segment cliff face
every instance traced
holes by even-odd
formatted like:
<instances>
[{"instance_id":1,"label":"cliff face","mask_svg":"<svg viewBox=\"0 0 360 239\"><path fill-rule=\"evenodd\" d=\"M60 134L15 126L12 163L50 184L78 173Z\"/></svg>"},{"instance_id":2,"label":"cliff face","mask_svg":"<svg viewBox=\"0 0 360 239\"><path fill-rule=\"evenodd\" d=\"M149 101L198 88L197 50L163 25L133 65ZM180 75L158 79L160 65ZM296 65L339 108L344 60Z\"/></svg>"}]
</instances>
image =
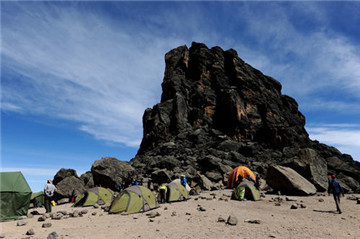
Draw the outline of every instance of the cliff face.
<instances>
[{"instance_id":1,"label":"cliff face","mask_svg":"<svg viewBox=\"0 0 360 239\"><path fill-rule=\"evenodd\" d=\"M342 154L334 148L310 140L304 127L306 119L298 109L298 104L293 98L281 94L281 84L274 79L263 74L240 59L234 50L223 51L220 47L209 48L202 43L193 43L191 47L181 46L165 54L166 67L162 88L161 102L150 109L146 109L143 118L143 140L135 158L131 160L131 165L144 174L150 174L159 169L165 169L169 171L170 176L185 172L190 179L203 174L214 183L222 184L229 170L239 165L247 165L259 173L264 175L269 164L288 165L309 180L320 190L325 190L327 183L327 174L336 172L349 190L359 190L360 172L360 163L353 161L351 156Z\"/></svg>"}]
</instances>

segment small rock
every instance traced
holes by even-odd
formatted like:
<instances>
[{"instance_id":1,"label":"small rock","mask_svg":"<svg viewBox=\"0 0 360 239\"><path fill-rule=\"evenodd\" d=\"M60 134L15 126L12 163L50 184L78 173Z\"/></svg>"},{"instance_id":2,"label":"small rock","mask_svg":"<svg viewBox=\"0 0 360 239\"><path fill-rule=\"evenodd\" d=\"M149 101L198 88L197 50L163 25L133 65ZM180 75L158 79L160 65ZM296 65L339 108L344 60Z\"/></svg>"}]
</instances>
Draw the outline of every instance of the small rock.
<instances>
[{"instance_id":1,"label":"small rock","mask_svg":"<svg viewBox=\"0 0 360 239\"><path fill-rule=\"evenodd\" d=\"M150 217L148 218L153 218L161 215L159 214L161 213L153 211L151 212L146 214L146 216Z\"/></svg>"},{"instance_id":2,"label":"small rock","mask_svg":"<svg viewBox=\"0 0 360 239\"><path fill-rule=\"evenodd\" d=\"M97 215L97 212L93 212L92 214L93 216Z\"/></svg>"},{"instance_id":3,"label":"small rock","mask_svg":"<svg viewBox=\"0 0 360 239\"><path fill-rule=\"evenodd\" d=\"M80 214L78 210L74 210L72 214L72 217L78 217L79 215Z\"/></svg>"},{"instance_id":4,"label":"small rock","mask_svg":"<svg viewBox=\"0 0 360 239\"><path fill-rule=\"evenodd\" d=\"M71 216L68 215L65 215L61 218L66 219L67 219Z\"/></svg>"},{"instance_id":5,"label":"small rock","mask_svg":"<svg viewBox=\"0 0 360 239\"><path fill-rule=\"evenodd\" d=\"M290 208L291 209L298 209L298 205L296 204L292 204Z\"/></svg>"},{"instance_id":6,"label":"small rock","mask_svg":"<svg viewBox=\"0 0 360 239\"><path fill-rule=\"evenodd\" d=\"M35 216L33 214L29 213L28 213L27 217L29 218L33 218Z\"/></svg>"},{"instance_id":7,"label":"small rock","mask_svg":"<svg viewBox=\"0 0 360 239\"><path fill-rule=\"evenodd\" d=\"M271 238L275 238L277 237L273 234L270 234L269 237Z\"/></svg>"},{"instance_id":8,"label":"small rock","mask_svg":"<svg viewBox=\"0 0 360 239\"><path fill-rule=\"evenodd\" d=\"M198 200L199 198L200 197L196 197L195 199L194 197L194 200Z\"/></svg>"},{"instance_id":9,"label":"small rock","mask_svg":"<svg viewBox=\"0 0 360 239\"><path fill-rule=\"evenodd\" d=\"M192 214L188 212L187 211L185 215L190 215Z\"/></svg>"},{"instance_id":10,"label":"small rock","mask_svg":"<svg viewBox=\"0 0 360 239\"><path fill-rule=\"evenodd\" d=\"M52 226L52 224L50 223L43 223L42 226L44 228L48 228Z\"/></svg>"},{"instance_id":11,"label":"small rock","mask_svg":"<svg viewBox=\"0 0 360 239\"><path fill-rule=\"evenodd\" d=\"M168 210L167 206L166 208L165 206L164 210Z\"/></svg>"},{"instance_id":12,"label":"small rock","mask_svg":"<svg viewBox=\"0 0 360 239\"><path fill-rule=\"evenodd\" d=\"M223 201L228 202L228 199L227 198Z\"/></svg>"},{"instance_id":13,"label":"small rock","mask_svg":"<svg viewBox=\"0 0 360 239\"><path fill-rule=\"evenodd\" d=\"M357 199L357 204L360 204L360 199Z\"/></svg>"},{"instance_id":14,"label":"small rock","mask_svg":"<svg viewBox=\"0 0 360 239\"><path fill-rule=\"evenodd\" d=\"M61 238L60 234L54 231L55 232L50 233L47 238L48 239L61 239Z\"/></svg>"},{"instance_id":15,"label":"small rock","mask_svg":"<svg viewBox=\"0 0 360 239\"><path fill-rule=\"evenodd\" d=\"M206 211L206 209L201 206L197 209L200 211Z\"/></svg>"},{"instance_id":16,"label":"small rock","mask_svg":"<svg viewBox=\"0 0 360 239\"><path fill-rule=\"evenodd\" d=\"M252 224L261 224L261 220L259 219L247 219L244 221Z\"/></svg>"},{"instance_id":17,"label":"small rock","mask_svg":"<svg viewBox=\"0 0 360 239\"><path fill-rule=\"evenodd\" d=\"M297 199L286 197L285 200L288 201L297 201Z\"/></svg>"},{"instance_id":18,"label":"small rock","mask_svg":"<svg viewBox=\"0 0 360 239\"><path fill-rule=\"evenodd\" d=\"M281 206L281 203L279 202L277 202L273 205L277 206Z\"/></svg>"},{"instance_id":19,"label":"small rock","mask_svg":"<svg viewBox=\"0 0 360 239\"><path fill-rule=\"evenodd\" d=\"M34 235L35 234L34 229L30 228L32 229L29 229L26 233L26 235Z\"/></svg>"},{"instance_id":20,"label":"small rock","mask_svg":"<svg viewBox=\"0 0 360 239\"><path fill-rule=\"evenodd\" d=\"M51 217L49 213L46 213L42 215L46 218L50 218Z\"/></svg>"},{"instance_id":21,"label":"small rock","mask_svg":"<svg viewBox=\"0 0 360 239\"><path fill-rule=\"evenodd\" d=\"M21 220L17 222L17 226L24 226L28 223L27 220Z\"/></svg>"},{"instance_id":22,"label":"small rock","mask_svg":"<svg viewBox=\"0 0 360 239\"><path fill-rule=\"evenodd\" d=\"M63 216L63 214L61 213L55 213L57 214L52 214L51 219L56 220L61 220Z\"/></svg>"},{"instance_id":23,"label":"small rock","mask_svg":"<svg viewBox=\"0 0 360 239\"><path fill-rule=\"evenodd\" d=\"M82 211L81 209L81 214L87 214L88 212L88 210L87 209L83 209Z\"/></svg>"},{"instance_id":24,"label":"small rock","mask_svg":"<svg viewBox=\"0 0 360 239\"><path fill-rule=\"evenodd\" d=\"M30 214L35 215L40 215L40 214L37 210L33 210L35 211L30 212Z\"/></svg>"},{"instance_id":25,"label":"small rock","mask_svg":"<svg viewBox=\"0 0 360 239\"><path fill-rule=\"evenodd\" d=\"M5 234L1 233L0 234L0 238L5 238Z\"/></svg>"},{"instance_id":26,"label":"small rock","mask_svg":"<svg viewBox=\"0 0 360 239\"><path fill-rule=\"evenodd\" d=\"M235 216L234 216L229 216L227 220L227 224L235 226L236 224L237 226L238 220Z\"/></svg>"},{"instance_id":27,"label":"small rock","mask_svg":"<svg viewBox=\"0 0 360 239\"><path fill-rule=\"evenodd\" d=\"M308 207L304 204L300 204L300 208L305 208Z\"/></svg>"},{"instance_id":28,"label":"small rock","mask_svg":"<svg viewBox=\"0 0 360 239\"><path fill-rule=\"evenodd\" d=\"M321 198L317 200L320 202L324 202L324 200L325 199Z\"/></svg>"},{"instance_id":29,"label":"small rock","mask_svg":"<svg viewBox=\"0 0 360 239\"><path fill-rule=\"evenodd\" d=\"M99 206L96 202L93 206L95 208L99 208Z\"/></svg>"},{"instance_id":30,"label":"small rock","mask_svg":"<svg viewBox=\"0 0 360 239\"><path fill-rule=\"evenodd\" d=\"M211 197L207 197L206 200L213 200L213 198Z\"/></svg>"},{"instance_id":31,"label":"small rock","mask_svg":"<svg viewBox=\"0 0 360 239\"><path fill-rule=\"evenodd\" d=\"M38 219L39 222L42 222L46 220L46 217L43 215L44 216L40 216Z\"/></svg>"},{"instance_id":32,"label":"small rock","mask_svg":"<svg viewBox=\"0 0 360 239\"><path fill-rule=\"evenodd\" d=\"M22 220L27 219L27 216L23 215L24 216L20 216L18 219L18 220Z\"/></svg>"},{"instance_id":33,"label":"small rock","mask_svg":"<svg viewBox=\"0 0 360 239\"><path fill-rule=\"evenodd\" d=\"M218 217L217 223L218 222L225 222L225 219L221 217Z\"/></svg>"},{"instance_id":34,"label":"small rock","mask_svg":"<svg viewBox=\"0 0 360 239\"><path fill-rule=\"evenodd\" d=\"M177 215L175 211L173 211L171 215L172 216L176 216Z\"/></svg>"},{"instance_id":35,"label":"small rock","mask_svg":"<svg viewBox=\"0 0 360 239\"><path fill-rule=\"evenodd\" d=\"M134 216L133 219L135 220L139 218Z\"/></svg>"},{"instance_id":36,"label":"small rock","mask_svg":"<svg viewBox=\"0 0 360 239\"><path fill-rule=\"evenodd\" d=\"M149 219L149 222L154 222L154 220L153 219Z\"/></svg>"},{"instance_id":37,"label":"small rock","mask_svg":"<svg viewBox=\"0 0 360 239\"><path fill-rule=\"evenodd\" d=\"M119 215L126 216L129 214L127 212L123 212Z\"/></svg>"}]
</instances>

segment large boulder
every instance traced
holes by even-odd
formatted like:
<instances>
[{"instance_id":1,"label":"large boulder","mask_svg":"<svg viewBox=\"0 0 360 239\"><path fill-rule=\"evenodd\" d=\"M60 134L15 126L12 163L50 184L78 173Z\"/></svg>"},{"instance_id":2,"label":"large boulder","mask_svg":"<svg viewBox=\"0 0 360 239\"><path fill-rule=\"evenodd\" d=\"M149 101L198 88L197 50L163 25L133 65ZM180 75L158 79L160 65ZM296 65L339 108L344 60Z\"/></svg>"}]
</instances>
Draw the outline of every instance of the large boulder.
<instances>
[{"instance_id":1,"label":"large boulder","mask_svg":"<svg viewBox=\"0 0 360 239\"><path fill-rule=\"evenodd\" d=\"M54 177L53 182L54 186L55 185L67 177L69 177L73 176L77 178L78 178L78 176L76 172L77 171L73 169L69 169L61 168L56 174Z\"/></svg>"},{"instance_id":2,"label":"large boulder","mask_svg":"<svg viewBox=\"0 0 360 239\"><path fill-rule=\"evenodd\" d=\"M75 195L80 195L86 191L85 185L84 184L82 180L74 176L69 176L71 177L67 177L60 181L56 186L57 190L55 193L54 197L58 200L62 198L70 198L73 194L74 191Z\"/></svg>"},{"instance_id":3,"label":"large boulder","mask_svg":"<svg viewBox=\"0 0 360 239\"><path fill-rule=\"evenodd\" d=\"M118 190L120 185L124 180L126 184L130 184L135 174L135 169L126 161L121 161L115 158L109 157L104 157L99 160L95 161L92 166L91 171L95 185L100 186L114 190Z\"/></svg>"},{"instance_id":4,"label":"large boulder","mask_svg":"<svg viewBox=\"0 0 360 239\"><path fill-rule=\"evenodd\" d=\"M327 190L328 184L328 173L327 164L326 160L319 155L316 150L309 148L303 148L305 149L300 149L297 156L288 160L289 161L285 165L293 169L312 183L314 184L318 191L323 192Z\"/></svg>"},{"instance_id":5,"label":"large boulder","mask_svg":"<svg viewBox=\"0 0 360 239\"><path fill-rule=\"evenodd\" d=\"M91 188L95 186L93 176L91 172L89 171L87 171L87 172L81 175L80 177L81 181L82 179L86 188Z\"/></svg>"},{"instance_id":6,"label":"large boulder","mask_svg":"<svg viewBox=\"0 0 360 239\"><path fill-rule=\"evenodd\" d=\"M278 166L270 166L267 171L266 180L268 185L275 190L287 195L301 195L306 196L315 194L317 190L315 186L299 174L294 170L290 168L282 166Z\"/></svg>"},{"instance_id":7,"label":"large boulder","mask_svg":"<svg viewBox=\"0 0 360 239\"><path fill-rule=\"evenodd\" d=\"M171 178L172 174L171 172L165 169L161 169L154 171L151 175L151 177L153 182L158 184L169 183L171 182Z\"/></svg>"}]
</instances>

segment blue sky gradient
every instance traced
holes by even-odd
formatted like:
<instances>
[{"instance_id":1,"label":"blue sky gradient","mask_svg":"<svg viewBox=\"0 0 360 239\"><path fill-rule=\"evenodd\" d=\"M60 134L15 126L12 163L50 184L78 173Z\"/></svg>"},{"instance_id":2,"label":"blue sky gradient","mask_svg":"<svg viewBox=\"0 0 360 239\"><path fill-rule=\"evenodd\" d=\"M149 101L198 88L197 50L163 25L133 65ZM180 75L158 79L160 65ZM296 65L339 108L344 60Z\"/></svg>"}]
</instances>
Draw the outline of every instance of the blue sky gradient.
<instances>
[{"instance_id":1,"label":"blue sky gradient","mask_svg":"<svg viewBox=\"0 0 360 239\"><path fill-rule=\"evenodd\" d=\"M33 191L41 191L47 178L52 178L61 167L76 169L79 175L90 169L93 162L104 156L112 156L122 160L129 160L136 155L142 136L142 116L145 109L154 105L160 101L162 80L164 72L164 54L179 45L191 45L191 41L204 42L208 47L219 46L225 50L233 48L244 61L281 82L283 86L282 92L295 98L301 111L306 117L306 126L311 138L336 147L344 153L351 154L355 160L360 160L360 30L360 2L215 2L37 2L1 2L1 171L22 170Z\"/></svg>"}]
</instances>

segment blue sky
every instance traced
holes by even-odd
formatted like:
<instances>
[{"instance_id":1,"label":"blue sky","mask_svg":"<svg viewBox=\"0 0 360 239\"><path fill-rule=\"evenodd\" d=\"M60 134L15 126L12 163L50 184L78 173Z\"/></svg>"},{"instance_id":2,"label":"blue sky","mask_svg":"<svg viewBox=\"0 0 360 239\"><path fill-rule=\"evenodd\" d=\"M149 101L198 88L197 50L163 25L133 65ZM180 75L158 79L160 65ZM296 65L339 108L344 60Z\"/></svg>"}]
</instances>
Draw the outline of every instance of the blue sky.
<instances>
[{"instance_id":1,"label":"blue sky","mask_svg":"<svg viewBox=\"0 0 360 239\"><path fill-rule=\"evenodd\" d=\"M46 180L53 177L61 167L76 169L79 175L90 169L93 162L104 156L111 156L123 160L128 160L135 156L142 137L142 115L145 109L154 105L160 101L162 80L164 72L164 54L175 47L185 44L190 47L192 41L203 42L209 47L219 46L226 50L233 47L241 58L254 67L280 81L283 86L282 92L295 98L301 111L306 117L306 126L311 138L336 147L360 161L360 40L360 2L243 2L203 2L70 2L12 2L1 2L1 171L22 170L33 191L42 190Z\"/></svg>"}]
</instances>

